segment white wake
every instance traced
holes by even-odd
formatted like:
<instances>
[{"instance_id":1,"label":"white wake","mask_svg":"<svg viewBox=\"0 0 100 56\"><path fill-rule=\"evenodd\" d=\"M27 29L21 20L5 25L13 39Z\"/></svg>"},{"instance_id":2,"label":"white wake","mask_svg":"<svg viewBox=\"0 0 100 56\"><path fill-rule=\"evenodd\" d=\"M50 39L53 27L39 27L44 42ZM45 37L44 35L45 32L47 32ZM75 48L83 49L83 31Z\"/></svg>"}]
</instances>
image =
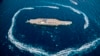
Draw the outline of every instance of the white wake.
<instances>
[{"instance_id":1,"label":"white wake","mask_svg":"<svg viewBox=\"0 0 100 56\"><path fill-rule=\"evenodd\" d=\"M21 50L27 51L31 53L36 54L42 56L40 55L51 56L73 56L75 54L81 54L86 52L87 53L95 49L96 49L97 46L100 45L100 38L98 38L90 42L85 44L78 48L74 48L73 46L73 48L69 48L64 50L62 50L54 54L49 54L48 52L44 52L46 51L40 48L36 48L32 46L21 42L17 40L13 34L15 24L17 15L22 11L27 10L33 10L36 8L30 7L26 7L21 9L20 9L16 12L12 18L11 26L10 27L8 33L8 37L9 41L13 44L18 48ZM82 14L84 17L85 22L84 27L85 30L88 26L89 24L88 18L84 12L83 14L83 12L73 8L73 7L65 5L54 3L50 3L58 6L60 6L71 9L72 11L77 13L78 14ZM53 8L60 8L58 7L52 7L48 6L44 6L42 7Z\"/></svg>"}]
</instances>

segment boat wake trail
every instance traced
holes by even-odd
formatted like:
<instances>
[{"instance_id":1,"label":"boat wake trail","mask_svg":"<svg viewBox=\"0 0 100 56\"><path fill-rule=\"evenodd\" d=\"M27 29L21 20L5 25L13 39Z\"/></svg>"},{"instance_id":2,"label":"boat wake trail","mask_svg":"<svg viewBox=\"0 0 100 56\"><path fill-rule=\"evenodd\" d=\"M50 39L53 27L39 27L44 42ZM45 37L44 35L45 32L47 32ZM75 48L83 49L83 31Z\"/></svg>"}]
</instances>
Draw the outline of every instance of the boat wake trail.
<instances>
[{"instance_id":1,"label":"boat wake trail","mask_svg":"<svg viewBox=\"0 0 100 56\"><path fill-rule=\"evenodd\" d=\"M90 52L95 49L96 49L97 46L100 45L100 38L98 38L90 42L83 45L78 48L73 48L75 47L71 48L68 48L64 50L62 50L58 52L57 52L54 54L47 52L44 50L40 48L37 48L35 47L21 42L14 37L17 37L13 35L14 33L14 31L16 20L17 15L22 11L27 10L33 10L37 7L38 8L39 7L43 8L42 7L53 9L59 9L60 7L59 6L69 9L78 14L82 14L84 17L85 22L84 27L84 29L87 29L89 25L89 21L87 15L83 12L74 8L70 6L60 4L54 3L49 3L55 6L43 6L29 7L22 8L17 11L12 18L11 26L10 27L8 33L8 38L11 43L21 50L28 51L30 53L37 54L35 55L39 55L42 56L40 55L49 56L72 56L76 54L81 54Z\"/></svg>"}]
</instances>

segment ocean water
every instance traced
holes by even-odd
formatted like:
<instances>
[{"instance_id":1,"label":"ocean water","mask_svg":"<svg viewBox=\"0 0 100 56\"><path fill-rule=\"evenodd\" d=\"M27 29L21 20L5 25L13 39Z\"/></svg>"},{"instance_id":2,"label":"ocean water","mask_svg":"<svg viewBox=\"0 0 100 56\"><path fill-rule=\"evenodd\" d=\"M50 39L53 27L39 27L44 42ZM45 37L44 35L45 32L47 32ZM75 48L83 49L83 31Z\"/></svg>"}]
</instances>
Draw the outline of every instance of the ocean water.
<instances>
[{"instance_id":1,"label":"ocean water","mask_svg":"<svg viewBox=\"0 0 100 56\"><path fill-rule=\"evenodd\" d=\"M100 25L100 8L99 4L100 2L99 0L93 1L95 0L87 0L89 1L83 0L77 0L75 1L79 4L77 5L73 4L70 0L62 0L64 1L58 0L54 0L56 1L50 0L43 0L39 1L35 0L8 0L2 0L0 3L0 25L1 23L0 30L0 40L1 38L0 45L1 43L0 50L0 55L3 56L41 56L79 56L100 56L99 52L100 52L99 46L100 46ZM66 21L66 20L71 21L72 21L72 24L68 26L49 26L33 25L25 22L30 19L35 19L37 18L57 18L55 19ZM51 8L46 6L54 6L59 8ZM18 11L18 13L16 17L14 18L14 16ZM79 14L75 11L77 10L79 13ZM85 28L85 24L89 26L87 26ZM13 18L16 20L14 21L13 22ZM74 8L74 10L72 9L70 8ZM85 16L87 17L85 20ZM13 27L11 26L14 25Z\"/></svg>"}]
</instances>

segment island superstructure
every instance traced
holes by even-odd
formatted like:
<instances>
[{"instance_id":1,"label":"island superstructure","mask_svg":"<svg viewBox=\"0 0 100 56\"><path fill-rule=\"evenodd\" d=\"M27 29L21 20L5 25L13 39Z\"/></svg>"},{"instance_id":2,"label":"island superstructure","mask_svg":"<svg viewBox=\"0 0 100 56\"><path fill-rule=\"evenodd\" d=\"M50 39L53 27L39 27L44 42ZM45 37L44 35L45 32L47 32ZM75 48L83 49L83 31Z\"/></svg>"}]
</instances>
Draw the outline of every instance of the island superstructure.
<instances>
[{"instance_id":1,"label":"island superstructure","mask_svg":"<svg viewBox=\"0 0 100 56\"><path fill-rule=\"evenodd\" d=\"M56 26L61 25L71 25L72 23L72 21L63 21L53 18L37 18L35 19L31 19L26 21L26 23L34 24L41 25Z\"/></svg>"}]
</instances>

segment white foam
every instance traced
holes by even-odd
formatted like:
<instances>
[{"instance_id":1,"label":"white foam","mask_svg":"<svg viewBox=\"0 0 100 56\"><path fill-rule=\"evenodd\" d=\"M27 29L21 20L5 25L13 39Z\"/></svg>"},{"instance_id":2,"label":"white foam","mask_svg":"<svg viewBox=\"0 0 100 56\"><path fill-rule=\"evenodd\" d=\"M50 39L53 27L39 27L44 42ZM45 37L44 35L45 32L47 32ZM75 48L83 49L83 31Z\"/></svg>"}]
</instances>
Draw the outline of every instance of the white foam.
<instances>
[{"instance_id":1,"label":"white foam","mask_svg":"<svg viewBox=\"0 0 100 56\"><path fill-rule=\"evenodd\" d=\"M68 48L64 50L60 51L55 54L51 55L54 56L72 56L76 54L84 54L90 52L95 49L96 49L97 46L100 45L100 38L97 38L97 39L89 43L87 43L83 45L79 48Z\"/></svg>"},{"instance_id":2,"label":"white foam","mask_svg":"<svg viewBox=\"0 0 100 56\"><path fill-rule=\"evenodd\" d=\"M76 1L72 0L70 0L71 3L75 5L79 5L78 4Z\"/></svg>"},{"instance_id":3,"label":"white foam","mask_svg":"<svg viewBox=\"0 0 100 56\"><path fill-rule=\"evenodd\" d=\"M54 9L59 9L59 7L55 6L35 6L38 7L44 7L48 8L46 7Z\"/></svg>"},{"instance_id":4,"label":"white foam","mask_svg":"<svg viewBox=\"0 0 100 56\"><path fill-rule=\"evenodd\" d=\"M54 54L49 54L42 49L40 48L36 48L32 46L26 44L18 41L19 40L16 40L14 35L13 34L15 24L16 18L19 13L24 10L30 10L35 8L32 7L28 7L20 9L14 14L14 15L12 19L11 25L8 32L8 37L9 41L13 44L18 48L21 50L28 51L28 52L37 54L42 55L40 54L47 56L73 56L75 54L81 54L86 52L86 53L95 49L96 49L97 46L100 45L100 38L98 38L95 40L94 40L89 43L87 43L78 48L68 48L60 51ZM83 16L86 16L84 17L85 19L86 20L87 20L87 18L86 14L75 9L72 9L72 7L58 4L61 6L66 8L67 7L71 9L75 12L77 12L79 15L80 13L84 15ZM85 28L87 28L88 24L87 25L87 21L86 24ZM55 2L55 4L56 4L56 3ZM77 11L75 11L75 10L76 10Z\"/></svg>"},{"instance_id":5,"label":"white foam","mask_svg":"<svg viewBox=\"0 0 100 56\"><path fill-rule=\"evenodd\" d=\"M19 9L14 15L12 19L12 22L10 23L12 23L10 28L8 32L8 35L9 39L11 42L13 44L18 48L21 50L23 50L27 51L31 53L40 54L46 55L47 56L49 54L45 52L44 51L44 50L37 48L31 46L20 42L17 40L15 38L13 34L14 29L13 31L14 27L14 26L16 19L17 16L21 11L26 10L31 10L35 8L31 7L27 7L25 8Z\"/></svg>"}]
</instances>

